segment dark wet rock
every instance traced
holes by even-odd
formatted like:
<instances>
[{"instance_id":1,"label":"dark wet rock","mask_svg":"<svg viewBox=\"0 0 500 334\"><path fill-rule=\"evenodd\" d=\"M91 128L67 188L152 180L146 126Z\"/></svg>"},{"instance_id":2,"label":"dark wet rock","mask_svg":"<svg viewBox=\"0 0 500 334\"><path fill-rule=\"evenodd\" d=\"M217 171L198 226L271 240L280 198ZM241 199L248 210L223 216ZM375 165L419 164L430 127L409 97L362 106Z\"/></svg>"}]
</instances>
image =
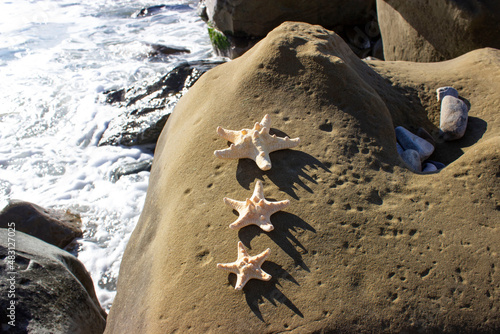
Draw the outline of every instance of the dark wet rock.
<instances>
[{"instance_id":1,"label":"dark wet rock","mask_svg":"<svg viewBox=\"0 0 500 334\"><path fill-rule=\"evenodd\" d=\"M0 288L3 294L0 300L1 332L10 334L39 333L65 334L69 333L80 334L97 334L103 332L106 324L106 313L101 307L95 293L92 280L84 266L78 259L69 253L45 242L16 230L0 228ZM13 294L11 299L8 294Z\"/></svg>"},{"instance_id":2,"label":"dark wet rock","mask_svg":"<svg viewBox=\"0 0 500 334\"><path fill-rule=\"evenodd\" d=\"M148 55L149 56L150 60L154 60L158 59L161 60L166 56L177 54L186 53L190 53L190 50L183 48L171 47L159 44L148 44L151 48L151 50Z\"/></svg>"},{"instance_id":3,"label":"dark wet rock","mask_svg":"<svg viewBox=\"0 0 500 334\"><path fill-rule=\"evenodd\" d=\"M317 24L334 31L344 39L358 57L362 58L369 57L383 58L381 43L374 0L357 0L348 2L336 0L304 1L279 0L275 1L259 0L251 1L229 0L202 0L198 8L198 12L201 18L208 22L212 45L216 54L234 59L240 56L254 45L269 32L283 22L288 21L296 21ZM216 32L217 38L213 39L211 30ZM221 39L226 42L220 43Z\"/></svg>"},{"instance_id":4,"label":"dark wet rock","mask_svg":"<svg viewBox=\"0 0 500 334\"><path fill-rule=\"evenodd\" d=\"M60 210L46 209L35 204L17 200L11 200L7 206L0 212L0 228L6 228L11 226L9 224L14 223L17 231L21 231L58 247L63 248L70 244L76 238L82 237L81 222L80 216L72 213L67 210Z\"/></svg>"},{"instance_id":5,"label":"dark wet rock","mask_svg":"<svg viewBox=\"0 0 500 334\"><path fill-rule=\"evenodd\" d=\"M189 5L185 4L180 4L176 5L157 5L144 8L143 8L132 15L132 17L139 18L152 16L168 10L174 10L179 11L186 10L190 10L192 9Z\"/></svg>"},{"instance_id":6,"label":"dark wet rock","mask_svg":"<svg viewBox=\"0 0 500 334\"><path fill-rule=\"evenodd\" d=\"M175 68L165 75L148 82L141 82L131 87L104 92L102 96L103 102L112 104L123 109L123 113L111 120L98 145L117 145L132 146L150 144L155 144L157 139L171 112L179 99L194 83L203 73L225 61L200 60L196 61L179 63Z\"/></svg>"},{"instance_id":7,"label":"dark wet rock","mask_svg":"<svg viewBox=\"0 0 500 334\"><path fill-rule=\"evenodd\" d=\"M150 171L153 159L149 159L147 160L138 162L130 163L125 164L115 169L112 173L111 178L113 181L117 181L120 177L127 175L136 174L143 171Z\"/></svg>"}]
</instances>

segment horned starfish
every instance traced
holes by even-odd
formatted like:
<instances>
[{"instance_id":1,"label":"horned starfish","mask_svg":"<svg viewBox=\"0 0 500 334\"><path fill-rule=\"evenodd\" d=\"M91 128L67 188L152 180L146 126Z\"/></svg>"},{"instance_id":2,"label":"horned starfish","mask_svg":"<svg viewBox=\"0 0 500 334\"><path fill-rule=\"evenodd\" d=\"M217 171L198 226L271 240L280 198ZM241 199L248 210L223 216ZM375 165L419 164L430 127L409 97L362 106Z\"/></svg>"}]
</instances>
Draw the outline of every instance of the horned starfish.
<instances>
[{"instance_id":1,"label":"horned starfish","mask_svg":"<svg viewBox=\"0 0 500 334\"><path fill-rule=\"evenodd\" d=\"M262 270L261 266L271 252L269 248L263 252L255 256L250 256L240 240L238 243L238 257L236 261L231 263L218 263L216 267L237 274L237 279L235 287L236 290L241 290L250 279L256 279L268 281L273 277Z\"/></svg>"},{"instance_id":2,"label":"horned starfish","mask_svg":"<svg viewBox=\"0 0 500 334\"><path fill-rule=\"evenodd\" d=\"M259 179L256 183L252 197L245 200L247 201L237 201L226 197L223 199L226 204L238 211L239 215L238 219L228 226L233 229L239 229L248 225L257 225L264 231L269 232L273 230L274 228L270 221L270 216L278 211L282 210L290 204L290 200L286 200L274 202L267 201L264 197L263 186L262 182Z\"/></svg>"},{"instance_id":3,"label":"horned starfish","mask_svg":"<svg viewBox=\"0 0 500 334\"><path fill-rule=\"evenodd\" d=\"M292 148L298 145L301 139L297 138L291 139L287 136L284 138L269 134L271 121L270 117L267 113L260 123L255 123L253 129L242 129L241 131L227 130L221 127L217 127L217 134L232 143L229 148L221 150L217 150L213 153L219 158L226 159L233 159L248 158L254 160L261 170L268 170L272 167L269 153L279 150Z\"/></svg>"}]
</instances>

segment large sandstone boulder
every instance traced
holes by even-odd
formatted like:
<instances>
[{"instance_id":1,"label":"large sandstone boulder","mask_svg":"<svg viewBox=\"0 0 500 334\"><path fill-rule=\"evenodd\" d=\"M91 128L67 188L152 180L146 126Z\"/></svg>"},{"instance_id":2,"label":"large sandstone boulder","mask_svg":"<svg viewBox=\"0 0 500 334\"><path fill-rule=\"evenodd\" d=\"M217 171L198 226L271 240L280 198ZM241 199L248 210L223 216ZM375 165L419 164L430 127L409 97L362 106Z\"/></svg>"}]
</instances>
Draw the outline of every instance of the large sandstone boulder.
<instances>
[{"instance_id":1,"label":"large sandstone boulder","mask_svg":"<svg viewBox=\"0 0 500 334\"><path fill-rule=\"evenodd\" d=\"M155 154L144 211L126 249L120 271L117 294L108 319L106 333L294 333L431 332L494 333L500 331L500 241L500 168L500 145L498 109L500 98L497 79L500 75L500 51L485 48L441 64L361 61L337 35L320 27L297 23L284 23L241 57L207 72L179 102L160 137ZM471 105L469 127L463 140L437 144L433 158L450 164L438 173L425 175L409 172L397 153L394 128L399 125L414 131L421 126L434 136L439 133L439 108L434 89L452 84ZM226 147L226 141L216 136L217 125L230 129L250 128L267 113L272 117L272 133L302 138L297 148L271 153L272 170L262 172L251 159L219 160L212 152ZM263 180L266 199L292 201L287 209L270 217L275 229L267 234L254 225L237 231L227 228L237 217L223 201L224 197L240 200L250 197L257 180ZM242 241L252 256L271 248L271 254L261 268L273 276L269 282L250 280L241 292L234 289L235 276L217 268L215 264L235 261L238 241Z\"/></svg>"},{"instance_id":2,"label":"large sandstone boulder","mask_svg":"<svg viewBox=\"0 0 500 334\"><path fill-rule=\"evenodd\" d=\"M19 334L29 333L76 334L97 334L104 332L106 313L101 308L94 291L92 279L81 262L69 253L54 246L12 228L8 229L0 228L0 285L2 293L0 300L1 327L2 333Z\"/></svg>"},{"instance_id":3,"label":"large sandstone boulder","mask_svg":"<svg viewBox=\"0 0 500 334\"><path fill-rule=\"evenodd\" d=\"M496 0L465 0L459 1L437 0L430 1L424 0L415 1L399 0L377 0L378 19L383 42L385 60L400 60L424 62L432 62L455 58L470 51L480 48L487 47L500 48L500 2Z\"/></svg>"},{"instance_id":4,"label":"large sandstone boulder","mask_svg":"<svg viewBox=\"0 0 500 334\"><path fill-rule=\"evenodd\" d=\"M0 211L0 228L9 228L13 222L16 230L26 233L58 247L63 248L69 244L76 238L82 237L81 220L79 216L68 211L43 208L35 204L18 200L11 200L7 206Z\"/></svg>"},{"instance_id":5,"label":"large sandstone boulder","mask_svg":"<svg viewBox=\"0 0 500 334\"><path fill-rule=\"evenodd\" d=\"M264 0L243 1L239 0L205 0L206 10L208 18L218 29L228 35L244 37L250 36L255 37L263 37L270 31L285 21L298 21L321 25L330 28L340 25L364 23L373 13L375 0L353 0L349 1L337 0L276 0L272 1Z\"/></svg>"}]
</instances>

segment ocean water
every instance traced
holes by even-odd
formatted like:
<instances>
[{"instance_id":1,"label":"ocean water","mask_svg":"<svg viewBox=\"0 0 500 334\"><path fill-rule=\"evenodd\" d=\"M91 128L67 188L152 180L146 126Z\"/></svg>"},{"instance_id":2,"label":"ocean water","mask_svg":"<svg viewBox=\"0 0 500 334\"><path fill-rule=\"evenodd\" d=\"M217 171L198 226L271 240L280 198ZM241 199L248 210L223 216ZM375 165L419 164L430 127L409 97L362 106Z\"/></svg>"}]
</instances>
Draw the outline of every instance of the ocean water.
<instances>
[{"instance_id":1,"label":"ocean water","mask_svg":"<svg viewBox=\"0 0 500 334\"><path fill-rule=\"evenodd\" d=\"M134 83L166 73L177 61L213 58L206 26L196 14L197 1L85 0L13 0L0 2L0 208L4 207L9 199L18 199L32 202L47 208L66 209L81 215L84 232L84 238L79 240L75 252L92 276L98 297L103 307L109 310L114 298L119 267L126 244L136 224L143 206L150 172L124 176L114 183L111 174L116 168L124 164L151 159L152 154L138 148L96 146L111 119L121 112L118 108L100 103L97 96L106 90L127 87ZM189 49L191 54L170 56L163 62L150 62L146 56L149 49L147 42ZM170 5L167 9L151 17L136 18L132 15L142 8L161 4Z\"/></svg>"}]
</instances>

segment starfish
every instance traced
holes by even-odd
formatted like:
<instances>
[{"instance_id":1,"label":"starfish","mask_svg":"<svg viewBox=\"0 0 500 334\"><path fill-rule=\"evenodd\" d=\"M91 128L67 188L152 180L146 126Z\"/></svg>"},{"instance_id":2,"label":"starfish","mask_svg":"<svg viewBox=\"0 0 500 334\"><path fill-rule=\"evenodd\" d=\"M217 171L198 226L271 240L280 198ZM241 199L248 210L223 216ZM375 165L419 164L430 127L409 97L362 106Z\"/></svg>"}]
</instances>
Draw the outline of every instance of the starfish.
<instances>
[{"instance_id":1,"label":"starfish","mask_svg":"<svg viewBox=\"0 0 500 334\"><path fill-rule=\"evenodd\" d=\"M239 229L248 225L257 225L264 231L269 232L273 230L274 228L270 221L270 216L275 213L285 208L290 204L290 200L286 200L274 202L267 201L264 197L263 186L262 182L259 179L256 183L252 197L245 200L247 201L237 201L226 197L223 199L226 204L238 211L239 215L238 219L228 226L233 229Z\"/></svg>"},{"instance_id":2,"label":"starfish","mask_svg":"<svg viewBox=\"0 0 500 334\"><path fill-rule=\"evenodd\" d=\"M269 153L279 150L292 148L298 145L301 139L297 138L291 139L287 136L284 138L269 134L271 121L267 113L260 123L255 123L253 129L242 129L241 131L227 130L221 127L217 127L217 134L232 143L229 148L221 150L217 150L213 153L219 158L226 159L233 159L248 158L254 160L261 170L268 170L272 167L270 159Z\"/></svg>"},{"instance_id":3,"label":"starfish","mask_svg":"<svg viewBox=\"0 0 500 334\"><path fill-rule=\"evenodd\" d=\"M218 263L216 267L237 274L237 281L235 287L236 290L241 290L250 279L256 279L268 281L272 278L272 276L263 271L260 267L269 255L271 252L270 248L255 256L250 256L240 240L238 243L238 257L236 261L231 263Z\"/></svg>"}]
</instances>

